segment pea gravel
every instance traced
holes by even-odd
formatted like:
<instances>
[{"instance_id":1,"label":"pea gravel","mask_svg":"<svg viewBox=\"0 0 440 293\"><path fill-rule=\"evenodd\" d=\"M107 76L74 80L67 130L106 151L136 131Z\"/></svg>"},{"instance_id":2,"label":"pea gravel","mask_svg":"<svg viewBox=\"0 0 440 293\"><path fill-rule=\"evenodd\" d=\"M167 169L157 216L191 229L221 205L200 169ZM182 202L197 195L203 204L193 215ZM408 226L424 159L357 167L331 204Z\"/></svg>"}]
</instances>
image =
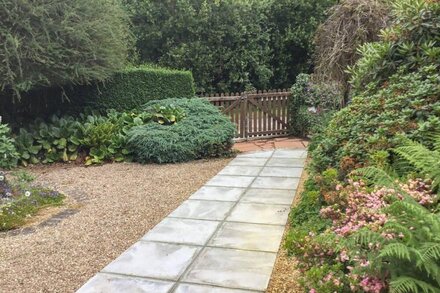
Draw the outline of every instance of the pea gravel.
<instances>
[{"instance_id":1,"label":"pea gravel","mask_svg":"<svg viewBox=\"0 0 440 293\"><path fill-rule=\"evenodd\" d=\"M0 239L0 292L73 292L146 233L225 166L231 159L218 159L171 165L141 165L129 163L111 164L95 167L86 167L59 165L36 167L29 170L37 176L37 181L44 183L60 191L77 189L87 195L86 199L74 205L80 211L52 227L37 228L36 232L26 235L9 236ZM69 200L66 208L73 204Z\"/></svg>"}]
</instances>

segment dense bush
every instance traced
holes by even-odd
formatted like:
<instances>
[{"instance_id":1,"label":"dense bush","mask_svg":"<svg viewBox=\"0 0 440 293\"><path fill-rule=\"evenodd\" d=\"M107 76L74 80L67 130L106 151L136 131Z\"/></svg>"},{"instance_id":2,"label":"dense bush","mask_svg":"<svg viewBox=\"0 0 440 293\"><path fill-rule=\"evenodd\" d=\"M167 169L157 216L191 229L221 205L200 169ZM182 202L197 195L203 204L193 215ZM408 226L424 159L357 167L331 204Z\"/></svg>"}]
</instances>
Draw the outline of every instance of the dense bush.
<instances>
[{"instance_id":1,"label":"dense bush","mask_svg":"<svg viewBox=\"0 0 440 293\"><path fill-rule=\"evenodd\" d=\"M0 118L0 168L8 169L16 166L18 159L18 154L15 147L14 141L11 136L10 130L8 126L4 124L1 124L1 116Z\"/></svg>"},{"instance_id":2,"label":"dense bush","mask_svg":"<svg viewBox=\"0 0 440 293\"><path fill-rule=\"evenodd\" d=\"M63 86L67 84L86 83L97 80L103 80L125 65L132 42L129 30L129 19L117 0L98 0L94 1L78 0L32 1L28 0L18 1L1 0L0 5L0 61L2 65L0 69L0 91L8 91L7 100L14 94L19 97L21 92L25 92L35 87L48 86Z\"/></svg>"},{"instance_id":3,"label":"dense bush","mask_svg":"<svg viewBox=\"0 0 440 293\"><path fill-rule=\"evenodd\" d=\"M212 1L196 0L182 0L177 2L173 0L125 0L124 2L130 12L137 41L137 47L142 62L157 63L161 65L192 70L197 86L197 92L220 92L241 91L254 88L265 89L271 87L284 88L289 87L298 73L309 68L311 51L311 37L319 23L324 18L324 10L337 1L331 0L308 1L304 0L273 0L265 1L253 0L249 1L235 0Z\"/></svg>"},{"instance_id":4,"label":"dense bush","mask_svg":"<svg viewBox=\"0 0 440 293\"><path fill-rule=\"evenodd\" d=\"M148 162L163 163L181 162L208 157L216 157L228 154L232 146L232 142L235 132L235 127L226 116L223 116L216 107L212 106L209 102L201 99L170 99L172 100L152 101L145 106L148 108L157 105L165 105L172 104L176 107L181 108L186 114L186 118L172 125L164 125L157 123L149 123L145 125L133 128L128 134L128 148L133 154L134 160L144 163Z\"/></svg>"},{"instance_id":5,"label":"dense bush","mask_svg":"<svg viewBox=\"0 0 440 293\"><path fill-rule=\"evenodd\" d=\"M348 86L349 74L346 67L354 65L361 55L358 51L358 47L365 43L378 40L380 31L385 28L389 19L390 10L388 0L343 0L329 10L330 14L326 21L319 27L315 35L314 41L315 45L315 72L318 77L322 79L339 83L347 94Z\"/></svg>"},{"instance_id":6,"label":"dense bush","mask_svg":"<svg viewBox=\"0 0 440 293\"><path fill-rule=\"evenodd\" d=\"M397 143L396 134L403 133L423 141L430 132L440 129L440 93L439 80L440 76L435 66L421 68L418 72L406 74L398 73L392 76L384 86L376 91L368 91L354 97L351 104L336 114L322 135L322 139L313 154L314 158L313 165L320 171L330 167L338 167L342 171L347 172L356 167L368 162L370 155L376 151L393 147Z\"/></svg>"},{"instance_id":7,"label":"dense bush","mask_svg":"<svg viewBox=\"0 0 440 293\"><path fill-rule=\"evenodd\" d=\"M439 61L440 53L439 28L440 3L419 0L399 0L395 5L394 13L395 19L392 26L384 31L379 42L365 44L361 48L362 57L351 70L354 96L350 105L337 114L324 133L324 137L314 154L314 165L321 171L327 167L339 165L348 171L360 163L365 163L369 155L374 151L391 147L395 144L395 134L405 133L422 141L430 131L440 129L440 110Z\"/></svg>"},{"instance_id":8,"label":"dense bush","mask_svg":"<svg viewBox=\"0 0 440 293\"><path fill-rule=\"evenodd\" d=\"M394 4L393 17L393 24L382 32L380 37L381 41L371 43L367 43L360 47L359 51L362 57L350 70L351 76L351 82L356 93L361 92L369 83L381 87L388 78L395 73L397 68L405 72L417 72L421 68L425 66L439 66L440 52L440 4L438 1L414 0L399 0Z\"/></svg>"},{"instance_id":9,"label":"dense bush","mask_svg":"<svg viewBox=\"0 0 440 293\"><path fill-rule=\"evenodd\" d=\"M115 74L103 84L101 84L84 88L77 93L72 93L76 95L80 94L80 97L86 107L101 111L112 109L119 111L130 110L138 108L142 105L151 100L156 100L168 98L187 98L195 96L194 81L191 72L174 70L169 69L145 66L131 67L119 72ZM76 102L76 97L73 102Z\"/></svg>"},{"instance_id":10,"label":"dense bush","mask_svg":"<svg viewBox=\"0 0 440 293\"><path fill-rule=\"evenodd\" d=\"M439 292L440 239L438 235L440 229L438 184L440 176L438 170L438 151L440 123L440 80L438 59L440 3L436 1L414 0L397 0L394 6L395 19L391 27L384 31L379 42L362 46L361 57L351 71L354 88L354 97L350 105L337 113L325 131L314 137L311 149L312 161L310 171L312 176L303 193L300 205L293 210L292 226L287 243L289 252L297 257L302 274L301 283L305 291L314 293L353 292L369 292L373 293L392 292ZM307 212L301 215L299 209L303 209Z\"/></svg>"},{"instance_id":11,"label":"dense bush","mask_svg":"<svg viewBox=\"0 0 440 293\"><path fill-rule=\"evenodd\" d=\"M294 85L292 86L291 91L292 94L289 100L290 132L294 135L303 137L316 132L322 127L335 110L339 109L342 105L343 99L342 93L337 84L317 82L313 80L313 75L299 74Z\"/></svg>"}]
</instances>

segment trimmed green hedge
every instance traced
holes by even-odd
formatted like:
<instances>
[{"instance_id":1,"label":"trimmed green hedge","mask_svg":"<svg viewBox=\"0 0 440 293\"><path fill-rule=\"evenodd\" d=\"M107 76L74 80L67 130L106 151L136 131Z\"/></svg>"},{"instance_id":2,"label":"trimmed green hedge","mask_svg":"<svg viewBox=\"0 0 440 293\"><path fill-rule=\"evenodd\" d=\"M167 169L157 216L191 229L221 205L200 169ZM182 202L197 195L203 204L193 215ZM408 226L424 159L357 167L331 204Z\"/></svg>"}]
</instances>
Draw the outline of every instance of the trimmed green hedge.
<instances>
[{"instance_id":1,"label":"trimmed green hedge","mask_svg":"<svg viewBox=\"0 0 440 293\"><path fill-rule=\"evenodd\" d=\"M158 100L168 98L190 98L195 96L194 80L191 72L144 66L129 68L117 73L110 79L103 84L96 86L86 87L82 95L86 98L85 105L93 109L101 110L108 109L114 109L119 111L130 110L139 107L152 100Z\"/></svg>"},{"instance_id":2,"label":"trimmed green hedge","mask_svg":"<svg viewBox=\"0 0 440 293\"><path fill-rule=\"evenodd\" d=\"M0 113L6 122L17 126L23 126L37 118L48 118L55 114L59 115L66 114L76 115L84 112L85 107L97 110L103 114L109 109L115 109L119 111L131 110L139 107L152 100L171 98L195 97L194 81L191 72L161 68L143 65L138 67L131 67L117 73L104 83L97 83L86 86L75 86L71 88L65 88L65 93L69 100L62 99L62 90L58 88L46 88L33 91L22 95L22 100L13 104L7 96L0 96Z\"/></svg>"},{"instance_id":3,"label":"trimmed green hedge","mask_svg":"<svg viewBox=\"0 0 440 293\"><path fill-rule=\"evenodd\" d=\"M179 122L172 125L163 125L153 122L145 125L132 128L128 134L128 148L136 161L143 163L153 162L158 163L171 163L180 162L209 157L217 157L226 155L230 153L235 133L235 125L215 107L205 100L194 98L192 99L170 99L159 101L152 101L146 105L147 108L157 105L173 105L182 109L186 114L186 118Z\"/></svg>"}]
</instances>

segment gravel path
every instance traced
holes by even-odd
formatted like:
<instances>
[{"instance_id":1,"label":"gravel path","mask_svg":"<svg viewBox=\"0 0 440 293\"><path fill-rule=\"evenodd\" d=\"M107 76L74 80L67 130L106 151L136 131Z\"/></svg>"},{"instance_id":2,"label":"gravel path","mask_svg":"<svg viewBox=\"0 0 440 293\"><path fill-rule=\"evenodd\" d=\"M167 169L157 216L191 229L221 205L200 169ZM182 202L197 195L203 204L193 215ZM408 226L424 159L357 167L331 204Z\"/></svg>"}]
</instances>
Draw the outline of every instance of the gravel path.
<instances>
[{"instance_id":1,"label":"gravel path","mask_svg":"<svg viewBox=\"0 0 440 293\"><path fill-rule=\"evenodd\" d=\"M73 167L62 165L35 168L30 170L37 175L38 182L45 182L61 191L65 190L78 189L87 195L87 199L80 202L79 212L65 219L56 226L40 228L34 233L27 235L9 236L0 240L0 292L71 292L77 289L91 277L135 242L182 202L224 167L231 160L225 159L218 160L200 161L175 165L166 165L110 164L97 167Z\"/></svg>"}]
</instances>

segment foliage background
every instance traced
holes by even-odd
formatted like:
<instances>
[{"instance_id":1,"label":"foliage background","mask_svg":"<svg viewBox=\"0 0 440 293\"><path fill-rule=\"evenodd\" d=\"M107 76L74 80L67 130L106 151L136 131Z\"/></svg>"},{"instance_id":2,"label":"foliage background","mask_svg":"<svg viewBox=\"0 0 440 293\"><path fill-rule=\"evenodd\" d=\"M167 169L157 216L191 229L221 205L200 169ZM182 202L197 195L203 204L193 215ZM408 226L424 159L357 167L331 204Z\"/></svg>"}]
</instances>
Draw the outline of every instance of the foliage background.
<instances>
[{"instance_id":1,"label":"foliage background","mask_svg":"<svg viewBox=\"0 0 440 293\"><path fill-rule=\"evenodd\" d=\"M192 70L198 92L218 92L241 91L255 88L260 89L290 87L297 74L311 67L310 58L312 54L312 36L317 26L325 17L324 11L337 1L331 0L308 1L304 0L215 0L123 0L131 16L140 62L149 62L175 68Z\"/></svg>"},{"instance_id":2,"label":"foliage background","mask_svg":"<svg viewBox=\"0 0 440 293\"><path fill-rule=\"evenodd\" d=\"M4 99L19 98L21 93L37 87L45 87L62 86L68 84L82 84L97 80L103 80L107 78L116 70L125 66L129 52L132 48L133 40L129 27L129 19L117 0L55 0L51 1L39 0L22 0L18 1L0 0L0 7L0 72L0 91L5 92L0 98Z\"/></svg>"}]
</instances>

